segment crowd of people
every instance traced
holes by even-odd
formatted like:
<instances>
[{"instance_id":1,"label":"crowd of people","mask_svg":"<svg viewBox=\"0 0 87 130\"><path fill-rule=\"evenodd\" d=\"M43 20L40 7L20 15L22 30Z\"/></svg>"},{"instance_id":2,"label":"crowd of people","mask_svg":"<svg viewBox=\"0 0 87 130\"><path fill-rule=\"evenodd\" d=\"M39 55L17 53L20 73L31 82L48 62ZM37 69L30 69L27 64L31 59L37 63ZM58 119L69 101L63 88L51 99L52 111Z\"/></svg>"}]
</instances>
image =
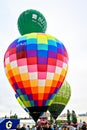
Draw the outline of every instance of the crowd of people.
<instances>
[{"instance_id":1,"label":"crowd of people","mask_svg":"<svg viewBox=\"0 0 87 130\"><path fill-rule=\"evenodd\" d=\"M42 122L37 122L35 126L34 124L32 128L31 129L29 125L26 126L26 124L23 124L22 128L20 125L21 124L18 124L16 130L87 130L87 125L84 121L82 125L83 126L78 127L79 125L74 127L70 125L69 126L67 125L63 125L63 127L59 127L57 123L53 124L52 124L48 121L46 121L43 126L41 123ZM71 126L71 127L70 128L70 126Z\"/></svg>"},{"instance_id":2,"label":"crowd of people","mask_svg":"<svg viewBox=\"0 0 87 130\"><path fill-rule=\"evenodd\" d=\"M28 124L26 127L26 124L23 124L22 128L19 123L16 128L16 130L30 130L30 126Z\"/></svg>"},{"instance_id":3,"label":"crowd of people","mask_svg":"<svg viewBox=\"0 0 87 130\"><path fill-rule=\"evenodd\" d=\"M54 129L51 123L47 121L47 123L46 121L44 125L43 125L39 122L35 123L37 124L32 126L34 127L30 128L29 124L27 127L26 124L23 124L22 128L19 123L18 126L17 124L16 130L31 130L29 129L34 130L54 130ZM56 128L55 126L55 130L58 130Z\"/></svg>"}]
</instances>

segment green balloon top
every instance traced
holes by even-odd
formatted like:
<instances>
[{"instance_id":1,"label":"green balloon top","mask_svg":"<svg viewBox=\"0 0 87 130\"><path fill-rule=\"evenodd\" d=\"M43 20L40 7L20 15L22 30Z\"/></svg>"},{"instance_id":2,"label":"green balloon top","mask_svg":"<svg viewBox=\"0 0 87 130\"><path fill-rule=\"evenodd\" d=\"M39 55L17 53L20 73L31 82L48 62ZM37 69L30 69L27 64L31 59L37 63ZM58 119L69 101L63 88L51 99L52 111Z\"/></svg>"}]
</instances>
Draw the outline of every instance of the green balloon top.
<instances>
[{"instance_id":1,"label":"green balloon top","mask_svg":"<svg viewBox=\"0 0 87 130\"><path fill-rule=\"evenodd\" d=\"M19 31L21 35L22 35L34 32L40 32L44 33L45 32L47 27L47 23L45 17L43 16L44 15L39 12L39 11L31 9L29 10L27 10L20 14L20 15L17 22L18 28Z\"/></svg>"},{"instance_id":2,"label":"green balloon top","mask_svg":"<svg viewBox=\"0 0 87 130\"><path fill-rule=\"evenodd\" d=\"M66 81L64 81L64 82L58 93L53 101L52 105L53 104L56 104L54 103L66 105L68 102L71 96L71 89L69 83Z\"/></svg>"}]
</instances>

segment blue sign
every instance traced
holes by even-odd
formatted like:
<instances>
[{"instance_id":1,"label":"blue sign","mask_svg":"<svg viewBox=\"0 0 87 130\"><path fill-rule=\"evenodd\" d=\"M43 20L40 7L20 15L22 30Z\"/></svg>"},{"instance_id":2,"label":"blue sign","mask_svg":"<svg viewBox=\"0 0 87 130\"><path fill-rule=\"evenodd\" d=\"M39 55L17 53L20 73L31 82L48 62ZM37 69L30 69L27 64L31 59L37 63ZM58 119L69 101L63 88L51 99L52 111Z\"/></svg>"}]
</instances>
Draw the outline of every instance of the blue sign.
<instances>
[{"instance_id":1,"label":"blue sign","mask_svg":"<svg viewBox=\"0 0 87 130\"><path fill-rule=\"evenodd\" d=\"M20 123L20 119L0 119L0 130L9 130L13 129L11 130L16 129L16 126Z\"/></svg>"}]
</instances>

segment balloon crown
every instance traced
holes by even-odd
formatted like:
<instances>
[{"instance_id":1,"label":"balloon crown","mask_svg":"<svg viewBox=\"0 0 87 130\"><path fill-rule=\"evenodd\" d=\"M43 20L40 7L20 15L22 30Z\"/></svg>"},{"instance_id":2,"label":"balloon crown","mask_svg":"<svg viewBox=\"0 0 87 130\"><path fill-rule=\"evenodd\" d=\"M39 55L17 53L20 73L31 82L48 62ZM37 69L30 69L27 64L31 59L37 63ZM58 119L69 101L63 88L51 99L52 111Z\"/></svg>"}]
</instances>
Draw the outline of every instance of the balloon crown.
<instances>
[{"instance_id":1,"label":"balloon crown","mask_svg":"<svg viewBox=\"0 0 87 130\"><path fill-rule=\"evenodd\" d=\"M19 31L21 35L22 35L34 32L40 32L45 33L47 27L47 23L45 17L44 18L43 14L36 10L30 9L28 10L27 10L21 13L19 17L17 22L18 28Z\"/></svg>"}]
</instances>

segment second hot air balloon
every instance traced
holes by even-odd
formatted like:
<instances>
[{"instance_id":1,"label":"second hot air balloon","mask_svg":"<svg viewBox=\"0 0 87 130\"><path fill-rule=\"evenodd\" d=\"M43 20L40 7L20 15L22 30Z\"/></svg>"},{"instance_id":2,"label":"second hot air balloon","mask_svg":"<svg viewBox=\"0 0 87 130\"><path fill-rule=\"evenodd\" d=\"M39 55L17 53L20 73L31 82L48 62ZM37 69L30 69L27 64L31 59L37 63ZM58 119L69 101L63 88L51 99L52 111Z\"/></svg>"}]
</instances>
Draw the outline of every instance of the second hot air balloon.
<instances>
[{"instance_id":1,"label":"second hot air balloon","mask_svg":"<svg viewBox=\"0 0 87 130\"><path fill-rule=\"evenodd\" d=\"M71 95L71 89L69 83L66 81L64 81L64 82L60 89L58 93L54 99L52 104L51 105L48 109L50 112L53 118L56 120L56 119L61 113L66 106L70 99Z\"/></svg>"}]
</instances>

